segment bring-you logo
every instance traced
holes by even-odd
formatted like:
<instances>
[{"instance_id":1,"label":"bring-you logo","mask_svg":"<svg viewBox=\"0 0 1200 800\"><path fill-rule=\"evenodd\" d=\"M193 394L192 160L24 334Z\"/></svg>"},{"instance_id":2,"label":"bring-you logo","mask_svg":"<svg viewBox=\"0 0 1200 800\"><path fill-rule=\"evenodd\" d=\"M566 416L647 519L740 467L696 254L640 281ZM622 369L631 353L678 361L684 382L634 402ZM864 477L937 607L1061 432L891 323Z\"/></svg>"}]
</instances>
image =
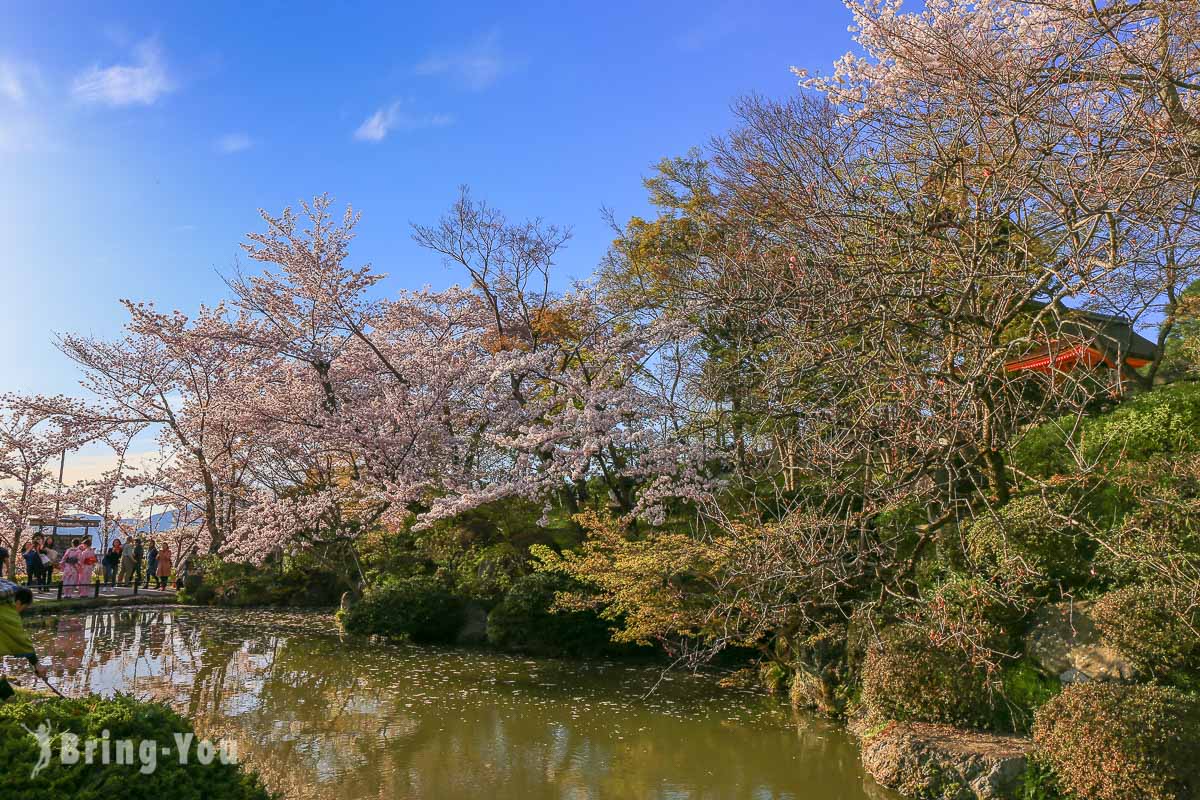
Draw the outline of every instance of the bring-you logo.
<instances>
[{"instance_id":1,"label":"bring-you logo","mask_svg":"<svg viewBox=\"0 0 1200 800\"><path fill-rule=\"evenodd\" d=\"M83 737L68 731L56 733L49 721L44 721L34 729L21 725L38 744L39 756L31 771L31 779L56 763L69 766L81 763L126 766L137 769L143 775L152 774L157 768L160 759L177 758L180 764L196 763L206 766L215 762L223 764L236 764L238 759L237 740L220 739L216 743L206 738L197 738L191 733L174 733L171 742L163 742L153 739L113 739L106 728L99 737Z\"/></svg>"}]
</instances>

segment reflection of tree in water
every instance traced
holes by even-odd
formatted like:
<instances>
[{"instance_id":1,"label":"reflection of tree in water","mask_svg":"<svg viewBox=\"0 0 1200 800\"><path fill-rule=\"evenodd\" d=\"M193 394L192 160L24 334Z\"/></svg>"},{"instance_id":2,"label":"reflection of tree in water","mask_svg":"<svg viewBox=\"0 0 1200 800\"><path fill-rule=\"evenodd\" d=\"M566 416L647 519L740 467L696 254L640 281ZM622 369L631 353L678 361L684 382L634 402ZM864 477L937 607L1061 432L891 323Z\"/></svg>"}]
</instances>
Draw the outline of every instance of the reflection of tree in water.
<instances>
[{"instance_id":1,"label":"reflection of tree in water","mask_svg":"<svg viewBox=\"0 0 1200 800\"><path fill-rule=\"evenodd\" d=\"M649 700L641 697L655 677L653 668L561 662L537 662L479 652L391 646L339 640L327 616L157 609L148 611L106 612L59 620L57 625L36 634L68 691L131 691L140 697L164 700L193 717L202 735L237 739L241 759L257 768L272 787L297 798L438 797L548 798L641 797L882 797L865 794L856 753L842 733L810 722L797 731L781 724L765 725L746 704L714 690L709 681L670 680Z\"/></svg>"}]
</instances>

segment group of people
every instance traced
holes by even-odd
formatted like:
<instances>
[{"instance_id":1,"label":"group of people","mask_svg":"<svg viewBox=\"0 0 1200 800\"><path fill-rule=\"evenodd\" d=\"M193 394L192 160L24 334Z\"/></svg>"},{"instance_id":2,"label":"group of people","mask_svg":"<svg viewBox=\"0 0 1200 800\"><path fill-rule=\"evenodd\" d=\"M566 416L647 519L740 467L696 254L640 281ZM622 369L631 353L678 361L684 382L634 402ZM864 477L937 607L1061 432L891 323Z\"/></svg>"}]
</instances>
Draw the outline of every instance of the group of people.
<instances>
[{"instance_id":1,"label":"group of people","mask_svg":"<svg viewBox=\"0 0 1200 800\"><path fill-rule=\"evenodd\" d=\"M147 562L144 585L149 587L151 579L155 579L156 589L165 589L173 566L173 557L168 544L164 542L160 548L153 537L146 544L141 537L136 537L131 544L124 544L118 539L113 541L112 545L104 555L102 561L105 583L110 586L129 583L141 583L143 560Z\"/></svg>"},{"instance_id":2,"label":"group of people","mask_svg":"<svg viewBox=\"0 0 1200 800\"><path fill-rule=\"evenodd\" d=\"M32 541L23 545L21 557L24 563L27 577L26 586L41 588L47 590L53 580L54 570L60 565L61 555L54 547L50 540L36 537Z\"/></svg>"},{"instance_id":3,"label":"group of people","mask_svg":"<svg viewBox=\"0 0 1200 800\"><path fill-rule=\"evenodd\" d=\"M93 548L89 537L74 538L66 551L60 554L49 537L34 536L33 540L23 545L19 563L24 565L26 576L26 586L45 591L53 584L55 569L61 570L64 597L83 597L85 592L93 584L93 574L98 564L103 570L103 583L108 586L137 584L162 590L166 588L173 568L173 555L168 544L164 542L160 547L153 537L145 541L140 536L124 544L117 538L101 557ZM9 577L15 577L16 567L14 563Z\"/></svg>"}]
</instances>

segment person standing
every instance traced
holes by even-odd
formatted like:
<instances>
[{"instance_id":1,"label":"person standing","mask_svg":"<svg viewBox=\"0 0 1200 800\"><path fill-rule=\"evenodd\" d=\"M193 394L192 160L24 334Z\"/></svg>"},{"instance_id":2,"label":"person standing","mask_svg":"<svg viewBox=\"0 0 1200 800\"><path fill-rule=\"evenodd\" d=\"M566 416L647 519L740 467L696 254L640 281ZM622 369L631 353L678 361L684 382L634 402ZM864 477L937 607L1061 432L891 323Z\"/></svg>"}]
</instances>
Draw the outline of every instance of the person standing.
<instances>
[{"instance_id":1,"label":"person standing","mask_svg":"<svg viewBox=\"0 0 1200 800\"><path fill-rule=\"evenodd\" d=\"M112 544L102 558L103 575L105 584L111 586L115 583L118 569L121 559L122 545L120 539L115 539Z\"/></svg>"},{"instance_id":2,"label":"person standing","mask_svg":"<svg viewBox=\"0 0 1200 800\"><path fill-rule=\"evenodd\" d=\"M158 550L155 539L151 538L149 541L149 547L147 555L148 559L148 563L145 587L149 588L151 581L157 578L157 566Z\"/></svg>"},{"instance_id":3,"label":"person standing","mask_svg":"<svg viewBox=\"0 0 1200 800\"><path fill-rule=\"evenodd\" d=\"M76 585L79 581L80 543L79 538L73 538L68 549L64 553L62 557L61 568L63 587L63 595L70 598L76 590Z\"/></svg>"},{"instance_id":4,"label":"person standing","mask_svg":"<svg viewBox=\"0 0 1200 800\"><path fill-rule=\"evenodd\" d=\"M79 549L78 573L77 578L76 597L83 597L85 589L92 583L93 572L98 560L89 540L84 538Z\"/></svg>"},{"instance_id":5,"label":"person standing","mask_svg":"<svg viewBox=\"0 0 1200 800\"><path fill-rule=\"evenodd\" d=\"M119 571L117 583L123 585L132 579L136 566L134 558L134 548L131 543L127 543L125 547L123 547L119 564Z\"/></svg>"},{"instance_id":6,"label":"person standing","mask_svg":"<svg viewBox=\"0 0 1200 800\"><path fill-rule=\"evenodd\" d=\"M166 588L167 581L171 573L172 565L172 555L168 545L165 542L158 553L156 566L157 584L156 588L162 590Z\"/></svg>"},{"instance_id":7,"label":"person standing","mask_svg":"<svg viewBox=\"0 0 1200 800\"><path fill-rule=\"evenodd\" d=\"M133 549L134 568L133 581L134 585L140 584L142 577L142 572L144 553L143 539L140 536L135 539L135 545Z\"/></svg>"},{"instance_id":8,"label":"person standing","mask_svg":"<svg viewBox=\"0 0 1200 800\"><path fill-rule=\"evenodd\" d=\"M41 567L42 568L40 555L34 543L30 542L25 545L23 556L26 569L26 585L30 587L40 586Z\"/></svg>"},{"instance_id":9,"label":"person standing","mask_svg":"<svg viewBox=\"0 0 1200 800\"><path fill-rule=\"evenodd\" d=\"M53 541L49 541L43 540L43 590L48 591L53 581L53 577L55 569L61 566L61 554L55 549Z\"/></svg>"}]
</instances>

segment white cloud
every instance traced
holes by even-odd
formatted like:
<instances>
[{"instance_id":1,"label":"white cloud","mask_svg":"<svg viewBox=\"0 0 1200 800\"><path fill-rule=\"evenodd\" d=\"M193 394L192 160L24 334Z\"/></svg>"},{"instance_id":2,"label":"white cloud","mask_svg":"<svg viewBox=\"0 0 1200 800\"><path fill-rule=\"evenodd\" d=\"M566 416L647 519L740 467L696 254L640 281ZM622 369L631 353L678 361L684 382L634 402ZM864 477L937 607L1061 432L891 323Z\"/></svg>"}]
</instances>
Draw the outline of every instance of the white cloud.
<instances>
[{"instance_id":1,"label":"white cloud","mask_svg":"<svg viewBox=\"0 0 1200 800\"><path fill-rule=\"evenodd\" d=\"M175 88L159 46L154 40L146 40L134 48L135 63L115 65L103 68L93 66L76 77L72 90L73 96L84 102L113 106L152 105L161 97Z\"/></svg>"},{"instance_id":2,"label":"white cloud","mask_svg":"<svg viewBox=\"0 0 1200 800\"><path fill-rule=\"evenodd\" d=\"M417 75L448 75L470 90L479 91L488 88L515 66L513 59L500 50L499 33L494 29L462 48L434 53L416 66L415 71Z\"/></svg>"},{"instance_id":3,"label":"white cloud","mask_svg":"<svg viewBox=\"0 0 1200 800\"><path fill-rule=\"evenodd\" d=\"M227 154L231 154L250 149L254 145L254 141L245 133L236 132L229 133L219 138L216 143L216 148L221 152Z\"/></svg>"},{"instance_id":4,"label":"white cloud","mask_svg":"<svg viewBox=\"0 0 1200 800\"><path fill-rule=\"evenodd\" d=\"M452 116L444 114L411 115L402 110L401 103L397 101L376 111L363 122L354 133L354 138L360 141L380 142L393 130L411 130L420 128L441 127L451 124L453 120Z\"/></svg>"},{"instance_id":5,"label":"white cloud","mask_svg":"<svg viewBox=\"0 0 1200 800\"><path fill-rule=\"evenodd\" d=\"M23 103L26 97L25 86L18 69L15 65L5 61L0 61L0 98L7 99L15 103Z\"/></svg>"},{"instance_id":6,"label":"white cloud","mask_svg":"<svg viewBox=\"0 0 1200 800\"><path fill-rule=\"evenodd\" d=\"M0 153L23 153L52 150L56 148L57 133L46 118L45 107L45 87L38 68L30 63L0 57Z\"/></svg>"}]
</instances>

